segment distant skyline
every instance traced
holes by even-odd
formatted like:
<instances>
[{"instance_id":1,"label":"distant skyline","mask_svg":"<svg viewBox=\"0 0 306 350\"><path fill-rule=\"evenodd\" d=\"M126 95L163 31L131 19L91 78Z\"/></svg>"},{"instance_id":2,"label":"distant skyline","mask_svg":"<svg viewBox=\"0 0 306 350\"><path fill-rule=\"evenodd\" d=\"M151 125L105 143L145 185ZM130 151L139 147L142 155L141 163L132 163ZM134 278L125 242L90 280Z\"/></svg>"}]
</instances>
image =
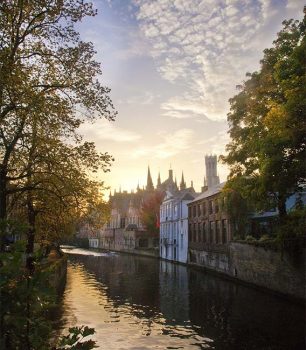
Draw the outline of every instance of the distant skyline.
<instances>
[{"instance_id":1,"label":"distant skyline","mask_svg":"<svg viewBox=\"0 0 306 350\"><path fill-rule=\"evenodd\" d=\"M302 19L304 1L298 0L287 1L283 0L156 0L98 0L93 3L98 10L98 16L84 20L79 27L82 39L93 42L103 71L101 82L112 89L111 97L119 115L114 123L104 120L82 126L79 130L86 140L94 141L99 151L111 153L116 158L110 173L98 175L112 189L131 190L146 184L147 169L149 165L155 186L159 171L163 182L167 177L170 164L179 183L182 171L188 186L192 180L196 190L200 191L205 173L204 157L207 153L219 155L225 152L225 145L229 141L226 117L229 110L228 99L237 93L236 87L245 79L245 73L257 70L265 48L271 47L284 19ZM219 164L218 168L221 181L225 181L228 172L225 166Z\"/></svg>"}]
</instances>

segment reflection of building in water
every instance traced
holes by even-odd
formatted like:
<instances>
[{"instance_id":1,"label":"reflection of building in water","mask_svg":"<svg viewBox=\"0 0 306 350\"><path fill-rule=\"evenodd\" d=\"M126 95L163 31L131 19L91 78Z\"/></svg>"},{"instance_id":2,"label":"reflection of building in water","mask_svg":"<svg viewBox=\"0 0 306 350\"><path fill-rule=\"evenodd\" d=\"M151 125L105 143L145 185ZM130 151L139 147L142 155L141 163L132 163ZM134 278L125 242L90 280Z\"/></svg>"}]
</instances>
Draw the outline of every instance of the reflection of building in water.
<instances>
[{"instance_id":1,"label":"reflection of building in water","mask_svg":"<svg viewBox=\"0 0 306 350\"><path fill-rule=\"evenodd\" d=\"M166 261L160 260L159 284L160 302L160 308L163 315L167 322L171 324L171 320L175 320L177 324L183 323L189 320L189 291L187 270L185 266L180 265L171 263Z\"/></svg>"},{"instance_id":2,"label":"reflection of building in water","mask_svg":"<svg viewBox=\"0 0 306 350\"><path fill-rule=\"evenodd\" d=\"M159 237L152 237L142 224L141 219L141 211L142 203L155 193L161 192L163 193L168 190L173 190L177 189L177 186L173 179L172 169L169 172L169 177L162 183L159 174L156 189L154 187L150 171L148 167L147 182L146 187L142 189L138 186L136 192L119 191L110 196L109 202L111 206L111 216L110 220L104 228L100 235L99 248L121 251L135 251L148 254L149 255L158 255L159 253L158 245L159 241Z\"/></svg>"},{"instance_id":3,"label":"reflection of building in water","mask_svg":"<svg viewBox=\"0 0 306 350\"><path fill-rule=\"evenodd\" d=\"M180 185L180 189L174 189L170 191L166 191L165 197L160 207L160 257L169 260L185 263L187 262L188 241L188 211L187 204L197 196L193 187L186 188L186 184L182 173L182 177Z\"/></svg>"}]
</instances>

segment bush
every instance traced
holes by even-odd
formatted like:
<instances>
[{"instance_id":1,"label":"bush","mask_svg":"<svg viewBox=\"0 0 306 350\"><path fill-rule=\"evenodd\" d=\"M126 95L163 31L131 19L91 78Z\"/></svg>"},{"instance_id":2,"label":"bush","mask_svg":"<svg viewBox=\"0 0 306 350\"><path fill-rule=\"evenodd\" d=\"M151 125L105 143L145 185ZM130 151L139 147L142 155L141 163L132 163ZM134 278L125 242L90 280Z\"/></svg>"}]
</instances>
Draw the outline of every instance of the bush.
<instances>
[{"instance_id":1,"label":"bush","mask_svg":"<svg viewBox=\"0 0 306 350\"><path fill-rule=\"evenodd\" d=\"M247 235L245 239L247 242L255 242L256 240L256 238L250 235Z\"/></svg>"}]
</instances>

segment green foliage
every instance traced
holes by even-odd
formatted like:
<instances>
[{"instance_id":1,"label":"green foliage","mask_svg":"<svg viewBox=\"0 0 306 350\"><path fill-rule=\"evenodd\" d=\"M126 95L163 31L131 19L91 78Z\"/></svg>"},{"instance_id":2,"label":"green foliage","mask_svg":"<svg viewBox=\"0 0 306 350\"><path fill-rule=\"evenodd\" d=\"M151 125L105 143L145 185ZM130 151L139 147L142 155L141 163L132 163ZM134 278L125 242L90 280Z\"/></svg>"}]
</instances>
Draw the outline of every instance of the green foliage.
<instances>
[{"instance_id":1,"label":"green foliage","mask_svg":"<svg viewBox=\"0 0 306 350\"><path fill-rule=\"evenodd\" d=\"M94 348L98 348L95 346L96 342L90 339L88 340L84 340L84 338L94 334L95 330L86 326L82 326L80 327L75 327L69 328L69 334L65 336L61 337L60 341L59 342L59 346L55 349L58 350L70 349L73 350L89 350Z\"/></svg>"},{"instance_id":2,"label":"green foliage","mask_svg":"<svg viewBox=\"0 0 306 350\"><path fill-rule=\"evenodd\" d=\"M54 301L54 291L48 287L50 274L45 264L44 257L39 254L33 254L34 241L57 243L62 236L73 232L77 222L95 199L104 185L92 178L98 170L108 171L113 159L108 153L98 153L93 142L83 142L77 131L82 122L103 118L114 120L116 114L109 96L109 89L101 85L98 78L101 74L100 64L94 60L95 51L92 43L82 41L76 29L77 22L97 14L91 2L66 0L60 1L33 1L5 0L0 3L0 220L1 244L0 248L1 296L0 321L1 349L48 349L47 339L51 328L45 313ZM5 247L5 235L24 233L27 240L26 253L22 247L12 246L10 252L2 253ZM81 329L80 334L86 334L87 329Z\"/></svg>"},{"instance_id":3,"label":"green foliage","mask_svg":"<svg viewBox=\"0 0 306 350\"><path fill-rule=\"evenodd\" d=\"M297 239L305 237L306 219L306 207L302 207L304 208L299 208L292 211L288 213L286 220L281 226L280 225L277 232L278 240L281 242L285 242L283 241L293 239Z\"/></svg>"},{"instance_id":4,"label":"green foliage","mask_svg":"<svg viewBox=\"0 0 306 350\"><path fill-rule=\"evenodd\" d=\"M242 196L252 199L256 209L264 209L278 206L281 221L286 215L285 200L293 193L300 190L300 184L305 181L306 169L306 143L305 139L306 131L305 115L306 107L306 77L305 72L306 50L305 26L306 22L305 16L301 22L291 20L283 22L283 27L274 43L273 47L265 50L260 71L249 74L240 92L230 100L231 107L228 116L231 140L227 147L228 154L222 157L223 161L230 166L230 186L240 183Z\"/></svg>"},{"instance_id":5,"label":"green foliage","mask_svg":"<svg viewBox=\"0 0 306 350\"><path fill-rule=\"evenodd\" d=\"M249 201L244 197L240 190L240 183L237 182L233 184L228 182L224 187L220 195L222 209L229 215L232 225L233 232L233 236L239 239L243 239L247 233L248 229L249 216L252 210L252 207Z\"/></svg>"},{"instance_id":6,"label":"green foliage","mask_svg":"<svg viewBox=\"0 0 306 350\"><path fill-rule=\"evenodd\" d=\"M46 318L46 313L54 303L55 299L55 294L48 282L50 276L50 272L48 268L42 268L41 261L35 261L35 272L30 272L25 266L25 246L19 243L12 246L10 252L0 254L1 265L0 270L1 277L0 284L1 303L0 308L1 330L0 343L3 349L48 349L46 341L50 335L51 329L51 324Z\"/></svg>"}]
</instances>

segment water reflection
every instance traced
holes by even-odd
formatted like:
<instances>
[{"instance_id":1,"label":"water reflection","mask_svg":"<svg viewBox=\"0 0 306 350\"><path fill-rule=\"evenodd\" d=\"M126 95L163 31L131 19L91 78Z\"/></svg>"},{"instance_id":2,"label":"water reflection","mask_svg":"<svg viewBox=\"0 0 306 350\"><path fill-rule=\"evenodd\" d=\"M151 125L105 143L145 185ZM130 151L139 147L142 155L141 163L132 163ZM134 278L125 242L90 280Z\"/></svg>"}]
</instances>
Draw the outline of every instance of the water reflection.
<instances>
[{"instance_id":1,"label":"water reflection","mask_svg":"<svg viewBox=\"0 0 306 350\"><path fill-rule=\"evenodd\" d=\"M69 255L70 260L67 285L63 301L63 309L62 322L65 327L84 324L95 328L97 332L95 336L101 349L245 349L304 349L304 311L302 307L283 300L210 275L181 266L149 258L115 254L102 254L101 256L77 255Z\"/></svg>"}]
</instances>

